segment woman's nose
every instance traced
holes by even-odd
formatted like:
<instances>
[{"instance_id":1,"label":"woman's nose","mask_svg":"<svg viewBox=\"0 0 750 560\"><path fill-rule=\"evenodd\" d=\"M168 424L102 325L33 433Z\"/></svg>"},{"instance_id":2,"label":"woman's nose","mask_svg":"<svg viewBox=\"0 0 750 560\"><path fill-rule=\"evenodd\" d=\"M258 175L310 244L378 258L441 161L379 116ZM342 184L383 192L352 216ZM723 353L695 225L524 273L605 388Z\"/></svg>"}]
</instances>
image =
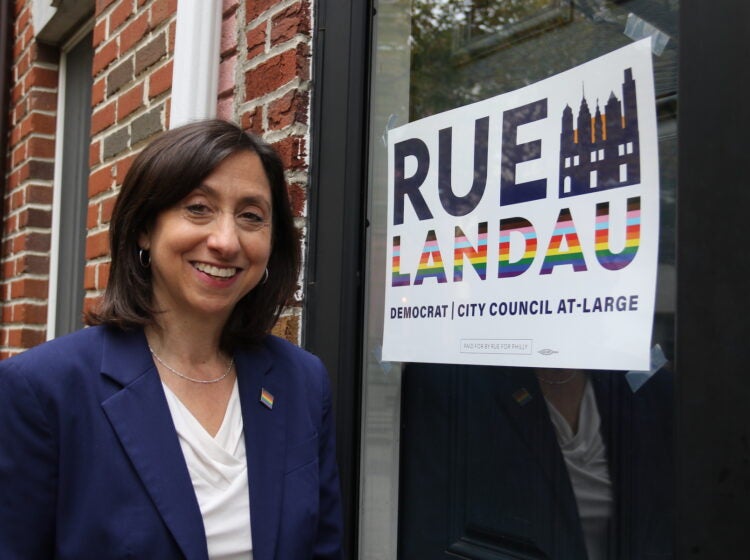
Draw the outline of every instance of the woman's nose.
<instances>
[{"instance_id":1,"label":"woman's nose","mask_svg":"<svg viewBox=\"0 0 750 560\"><path fill-rule=\"evenodd\" d=\"M239 240L236 227L233 216L223 213L215 220L207 241L209 249L215 251L226 258L230 258L236 255L240 248Z\"/></svg>"}]
</instances>

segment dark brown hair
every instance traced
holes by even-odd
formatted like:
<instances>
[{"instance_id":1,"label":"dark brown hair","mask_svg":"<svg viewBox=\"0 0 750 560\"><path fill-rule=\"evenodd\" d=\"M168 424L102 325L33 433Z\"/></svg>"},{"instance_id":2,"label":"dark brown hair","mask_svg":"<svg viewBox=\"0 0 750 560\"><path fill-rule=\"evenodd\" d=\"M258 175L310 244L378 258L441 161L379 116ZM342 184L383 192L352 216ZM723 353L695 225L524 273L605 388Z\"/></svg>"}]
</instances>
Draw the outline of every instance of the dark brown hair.
<instances>
[{"instance_id":1,"label":"dark brown hair","mask_svg":"<svg viewBox=\"0 0 750 560\"><path fill-rule=\"evenodd\" d=\"M128 329L153 324L159 310L154 308L150 269L140 265L137 245L140 234L150 229L159 213L175 205L191 192L229 156L242 151L254 152L259 156L270 184L272 200L272 248L268 264L269 276L267 281L258 285L238 302L222 332L221 346L224 351L232 351L239 345L247 345L259 342L275 324L284 305L292 295L297 285L299 266L298 234L293 222L282 163L278 155L268 144L231 123L219 120L206 120L185 125L163 133L143 150L134 161L125 178L113 211L110 227L111 268L107 287L99 308L86 316L89 324L106 324Z\"/></svg>"}]
</instances>

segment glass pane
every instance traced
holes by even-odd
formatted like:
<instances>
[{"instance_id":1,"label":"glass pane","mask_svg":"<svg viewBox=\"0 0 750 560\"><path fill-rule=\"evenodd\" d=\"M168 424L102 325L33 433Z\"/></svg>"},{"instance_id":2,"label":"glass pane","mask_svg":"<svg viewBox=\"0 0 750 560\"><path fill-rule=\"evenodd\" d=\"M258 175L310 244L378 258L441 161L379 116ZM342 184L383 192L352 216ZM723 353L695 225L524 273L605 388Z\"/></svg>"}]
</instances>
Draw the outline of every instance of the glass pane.
<instances>
[{"instance_id":1,"label":"glass pane","mask_svg":"<svg viewBox=\"0 0 750 560\"><path fill-rule=\"evenodd\" d=\"M360 557L365 559L466 557L471 558L671 558L672 528L672 373L675 265L674 235L677 141L677 92L678 0L380 0L374 22L374 52L370 126L367 306L364 370ZM386 253L387 158L385 138L390 128L520 88L622 47L647 35L652 36L659 144L661 215L660 247L653 343L662 350L666 364L639 388L624 371L607 372L383 362L380 358L383 324Z\"/></svg>"}]
</instances>

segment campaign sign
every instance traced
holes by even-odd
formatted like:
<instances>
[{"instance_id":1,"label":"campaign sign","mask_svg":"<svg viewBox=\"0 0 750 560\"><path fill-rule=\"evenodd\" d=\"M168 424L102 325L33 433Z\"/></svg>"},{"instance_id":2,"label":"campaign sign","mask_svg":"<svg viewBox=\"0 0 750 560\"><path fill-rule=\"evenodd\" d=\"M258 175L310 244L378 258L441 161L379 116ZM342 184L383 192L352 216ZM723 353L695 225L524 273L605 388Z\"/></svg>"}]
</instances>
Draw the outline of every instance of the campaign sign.
<instances>
[{"instance_id":1,"label":"campaign sign","mask_svg":"<svg viewBox=\"0 0 750 560\"><path fill-rule=\"evenodd\" d=\"M388 361L632 370L648 370L656 284L659 204L657 132L650 42L646 39L524 88L404 125L388 132L388 206L385 314L382 357Z\"/></svg>"}]
</instances>

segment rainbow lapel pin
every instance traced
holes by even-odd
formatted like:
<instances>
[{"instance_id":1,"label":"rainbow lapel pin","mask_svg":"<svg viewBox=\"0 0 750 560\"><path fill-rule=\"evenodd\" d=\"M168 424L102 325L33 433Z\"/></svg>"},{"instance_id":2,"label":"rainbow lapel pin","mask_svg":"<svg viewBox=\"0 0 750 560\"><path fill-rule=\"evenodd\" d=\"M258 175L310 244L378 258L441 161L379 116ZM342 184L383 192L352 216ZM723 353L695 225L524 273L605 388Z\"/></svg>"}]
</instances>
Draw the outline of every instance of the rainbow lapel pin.
<instances>
[{"instance_id":1,"label":"rainbow lapel pin","mask_svg":"<svg viewBox=\"0 0 750 560\"><path fill-rule=\"evenodd\" d=\"M521 388L513 393L513 397L519 406L524 406L533 399L531 395L526 388Z\"/></svg>"},{"instance_id":2,"label":"rainbow lapel pin","mask_svg":"<svg viewBox=\"0 0 750 560\"><path fill-rule=\"evenodd\" d=\"M274 396L264 388L262 388L260 398L260 402L269 409L269 410L273 408L274 402Z\"/></svg>"}]
</instances>

